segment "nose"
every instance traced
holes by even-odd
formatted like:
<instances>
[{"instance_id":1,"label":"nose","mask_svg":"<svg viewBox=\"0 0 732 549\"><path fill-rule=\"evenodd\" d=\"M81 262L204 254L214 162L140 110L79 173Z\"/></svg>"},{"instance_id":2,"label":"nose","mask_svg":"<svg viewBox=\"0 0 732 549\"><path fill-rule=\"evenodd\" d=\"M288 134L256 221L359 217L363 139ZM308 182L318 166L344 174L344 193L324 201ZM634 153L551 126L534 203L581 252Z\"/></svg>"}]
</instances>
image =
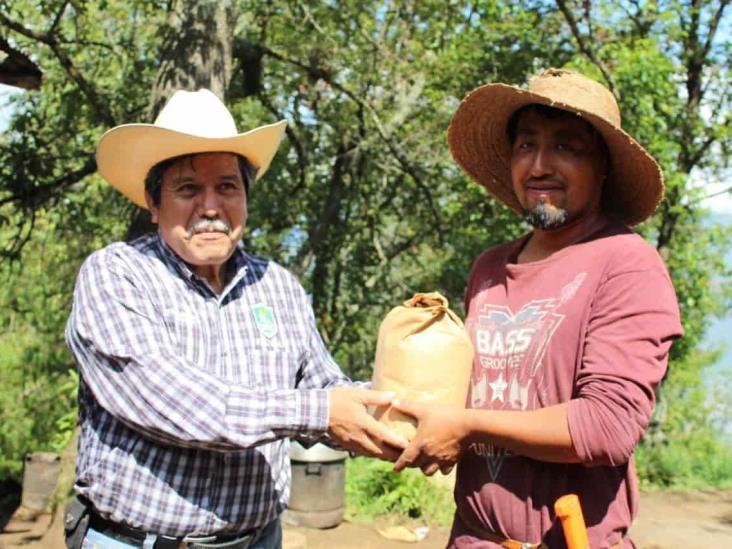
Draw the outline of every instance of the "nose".
<instances>
[{"instance_id":1,"label":"nose","mask_svg":"<svg viewBox=\"0 0 732 549\"><path fill-rule=\"evenodd\" d=\"M216 189L211 186L205 186L202 193L200 194L199 209L200 215L203 217L218 217L220 212L220 199L216 191Z\"/></svg>"},{"instance_id":2,"label":"nose","mask_svg":"<svg viewBox=\"0 0 732 549\"><path fill-rule=\"evenodd\" d=\"M531 159L530 172L530 177L539 179L554 174L550 151L544 146L537 146Z\"/></svg>"}]
</instances>

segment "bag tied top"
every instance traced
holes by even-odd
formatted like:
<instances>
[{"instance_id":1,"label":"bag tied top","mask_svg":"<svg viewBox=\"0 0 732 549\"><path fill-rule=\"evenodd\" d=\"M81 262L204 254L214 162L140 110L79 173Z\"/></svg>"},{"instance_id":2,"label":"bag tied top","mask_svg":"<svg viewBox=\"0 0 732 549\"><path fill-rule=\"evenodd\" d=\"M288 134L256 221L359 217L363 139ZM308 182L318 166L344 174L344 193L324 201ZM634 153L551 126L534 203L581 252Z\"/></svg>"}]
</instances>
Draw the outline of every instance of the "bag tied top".
<instances>
[{"instance_id":1,"label":"bag tied top","mask_svg":"<svg viewBox=\"0 0 732 549\"><path fill-rule=\"evenodd\" d=\"M466 402L474 353L472 344L461 320L449 307L447 299L437 292L416 294L402 305L393 308L387 315L380 326L372 382L373 389L394 392L399 400L406 400L429 404L443 404L464 407ZM399 412L388 406L376 407L374 416L393 430L408 438L414 436L416 423L414 419Z\"/></svg>"}]
</instances>

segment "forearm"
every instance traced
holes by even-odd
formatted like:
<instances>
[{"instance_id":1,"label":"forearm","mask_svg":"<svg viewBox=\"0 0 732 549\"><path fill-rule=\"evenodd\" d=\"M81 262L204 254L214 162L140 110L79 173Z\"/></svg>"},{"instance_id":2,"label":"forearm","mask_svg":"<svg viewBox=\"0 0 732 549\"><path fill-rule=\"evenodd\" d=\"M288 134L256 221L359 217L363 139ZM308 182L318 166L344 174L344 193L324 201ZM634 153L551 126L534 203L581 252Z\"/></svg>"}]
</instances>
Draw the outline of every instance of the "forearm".
<instances>
[{"instance_id":1,"label":"forearm","mask_svg":"<svg viewBox=\"0 0 732 549\"><path fill-rule=\"evenodd\" d=\"M465 410L465 443L486 442L510 450L515 453L541 461L565 463L579 463L579 459L573 445L568 425L567 412L567 402L552 406L529 411L503 411L472 409Z\"/></svg>"}]
</instances>

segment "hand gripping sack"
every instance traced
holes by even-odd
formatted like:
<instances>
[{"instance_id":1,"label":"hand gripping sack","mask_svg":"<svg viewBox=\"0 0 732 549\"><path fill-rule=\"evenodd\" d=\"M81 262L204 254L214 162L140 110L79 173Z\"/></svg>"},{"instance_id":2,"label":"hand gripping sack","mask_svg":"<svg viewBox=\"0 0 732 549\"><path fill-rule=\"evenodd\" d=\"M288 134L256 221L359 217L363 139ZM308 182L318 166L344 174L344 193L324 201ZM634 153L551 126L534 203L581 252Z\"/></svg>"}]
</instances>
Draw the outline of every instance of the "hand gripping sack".
<instances>
[{"instance_id":1,"label":"hand gripping sack","mask_svg":"<svg viewBox=\"0 0 732 549\"><path fill-rule=\"evenodd\" d=\"M471 342L459 317L449 309L447 299L437 292L416 294L402 306L396 307L389 312L381 324L379 331L372 383L373 389L395 392L399 400L452 405L465 407L474 353ZM393 430L410 439L416 431L416 420L388 406L382 406L375 409L374 417Z\"/></svg>"}]
</instances>

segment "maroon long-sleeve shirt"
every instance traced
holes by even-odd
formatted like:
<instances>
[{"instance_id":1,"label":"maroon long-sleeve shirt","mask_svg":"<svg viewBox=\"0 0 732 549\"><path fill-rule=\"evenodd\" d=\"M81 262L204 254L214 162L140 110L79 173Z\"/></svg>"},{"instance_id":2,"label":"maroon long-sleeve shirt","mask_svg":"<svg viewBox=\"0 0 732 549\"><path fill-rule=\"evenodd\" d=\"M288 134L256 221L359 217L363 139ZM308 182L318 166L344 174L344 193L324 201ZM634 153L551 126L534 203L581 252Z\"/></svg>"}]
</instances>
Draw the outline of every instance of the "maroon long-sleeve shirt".
<instances>
[{"instance_id":1,"label":"maroon long-sleeve shirt","mask_svg":"<svg viewBox=\"0 0 732 549\"><path fill-rule=\"evenodd\" d=\"M481 532L491 532L525 542L545 542L552 548L565 546L560 525L553 513L553 503L562 495L575 492L580 498L592 548L610 548L622 540L625 547L633 547L626 535L638 507L639 496L632 458L634 449L648 425L655 401L655 392L665 373L671 342L682 334L676 296L664 264L654 248L624 226L609 224L586 241L569 246L541 261L517 264L515 260L527 237L486 251L476 260L470 274L466 297L467 327L476 351L468 406L496 410L529 410L569 402L568 427L581 464L557 464L534 460L485 443L472 444L459 463L456 488L457 512L450 543L452 547L499 547L482 539Z\"/></svg>"}]
</instances>

